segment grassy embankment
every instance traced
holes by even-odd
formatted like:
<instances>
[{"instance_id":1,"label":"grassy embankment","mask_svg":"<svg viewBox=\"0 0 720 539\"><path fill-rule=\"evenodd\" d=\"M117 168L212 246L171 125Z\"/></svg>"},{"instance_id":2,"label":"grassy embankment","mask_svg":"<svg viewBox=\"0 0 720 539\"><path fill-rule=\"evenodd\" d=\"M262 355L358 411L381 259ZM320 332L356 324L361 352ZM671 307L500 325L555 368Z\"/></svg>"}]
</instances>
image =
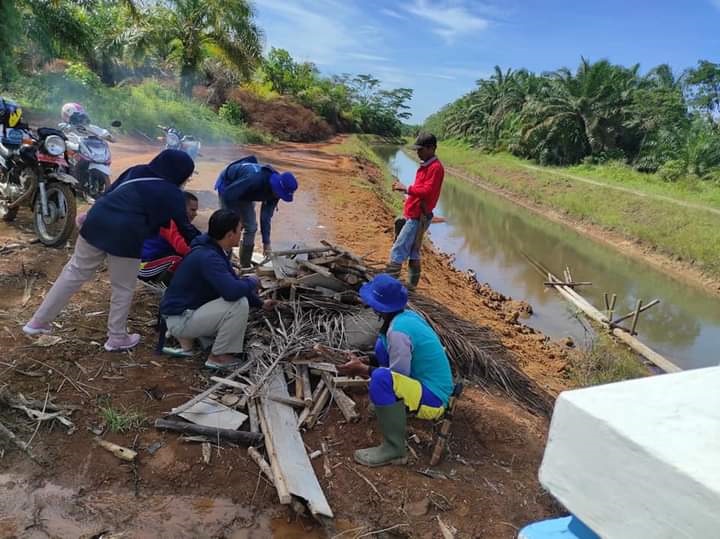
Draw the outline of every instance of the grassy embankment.
<instances>
[{"instance_id":1,"label":"grassy embankment","mask_svg":"<svg viewBox=\"0 0 720 539\"><path fill-rule=\"evenodd\" d=\"M35 122L53 120L51 126L60 121L60 107L67 102L77 102L82 103L95 124L108 128L113 120L119 120L124 124L119 130L130 135L143 134L149 137L156 137L163 133L157 129L157 124L172 126L184 132L195 136L203 142L263 143L269 141L270 137L241 123L229 123L213 110L198 101L181 96L176 90L151 79L135 84L129 84L116 87L106 87L93 78L92 73L68 70L64 73L49 73L21 79L13 83L11 87L2 89L2 96L16 100L23 107L32 127L41 127Z\"/></svg>"},{"instance_id":2,"label":"grassy embankment","mask_svg":"<svg viewBox=\"0 0 720 539\"><path fill-rule=\"evenodd\" d=\"M437 152L447 167L459 169L478 178L483 182L529 201L540 207L554 210L576 220L597 225L635 240L673 259L689 263L706 275L716 280L720 278L720 188L716 184L695 179L682 179L676 182L667 182L654 175L640 173L619 164L597 165L581 165L562 169L558 168L538 167L508 154L485 154L461 143L443 142Z\"/></svg>"}]
</instances>

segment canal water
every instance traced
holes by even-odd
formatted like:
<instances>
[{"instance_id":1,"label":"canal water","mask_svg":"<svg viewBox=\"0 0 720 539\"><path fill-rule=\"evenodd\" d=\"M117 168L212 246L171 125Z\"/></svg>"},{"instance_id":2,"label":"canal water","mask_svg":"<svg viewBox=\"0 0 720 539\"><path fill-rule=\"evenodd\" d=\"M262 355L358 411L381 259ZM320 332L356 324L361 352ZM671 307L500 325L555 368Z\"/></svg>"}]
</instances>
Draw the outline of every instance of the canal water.
<instances>
[{"instance_id":1,"label":"canal water","mask_svg":"<svg viewBox=\"0 0 720 539\"><path fill-rule=\"evenodd\" d=\"M440 201L435 213L446 218L448 222L430 225L430 238L441 251L455 256L455 266L461 270L474 270L480 282L486 282L506 296L527 301L532 305L534 313L525 323L554 338L570 336L579 344L588 343L587 324L576 317L572 308L558 293L543 287L544 279L527 257L538 261L559 277L567 265L576 281L591 281L594 285L581 288L581 293L600 310L604 309L603 291L617 294L616 314L625 314L633 309L638 298L645 303L656 298L662 302L642 314L638 326L638 338L684 369L715 365L720 361L720 300L690 285L684 284L643 263L584 237L568 227L547 220L479 187L446 174ZM414 179L417 163L397 147L378 146L376 150L403 183L409 185Z\"/></svg>"}]
</instances>

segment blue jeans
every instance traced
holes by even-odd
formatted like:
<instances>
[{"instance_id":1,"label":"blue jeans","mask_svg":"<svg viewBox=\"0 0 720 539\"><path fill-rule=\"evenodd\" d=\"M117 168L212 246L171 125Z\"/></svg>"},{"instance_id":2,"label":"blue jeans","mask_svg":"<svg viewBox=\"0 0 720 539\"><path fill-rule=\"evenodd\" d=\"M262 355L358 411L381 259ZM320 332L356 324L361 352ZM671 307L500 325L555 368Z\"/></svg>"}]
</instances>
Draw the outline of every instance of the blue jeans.
<instances>
[{"instance_id":1,"label":"blue jeans","mask_svg":"<svg viewBox=\"0 0 720 539\"><path fill-rule=\"evenodd\" d=\"M420 249L415 246L416 240L421 224L419 219L407 219L396 239L391 249L390 260L392 263L401 264L406 260L420 260Z\"/></svg>"}]
</instances>

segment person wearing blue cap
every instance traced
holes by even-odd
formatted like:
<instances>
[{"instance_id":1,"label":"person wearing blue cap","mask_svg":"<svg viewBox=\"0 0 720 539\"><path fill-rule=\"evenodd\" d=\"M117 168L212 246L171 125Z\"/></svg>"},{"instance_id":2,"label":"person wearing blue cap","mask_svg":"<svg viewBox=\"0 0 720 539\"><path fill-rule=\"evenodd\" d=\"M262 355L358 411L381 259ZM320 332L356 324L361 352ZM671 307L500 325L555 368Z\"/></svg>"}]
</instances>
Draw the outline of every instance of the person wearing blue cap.
<instances>
[{"instance_id":1,"label":"person wearing blue cap","mask_svg":"<svg viewBox=\"0 0 720 539\"><path fill-rule=\"evenodd\" d=\"M405 439L407 410L422 419L435 420L443 415L454 388L449 360L438 336L425 319L415 312L407 308L408 291L398 280L388 274L380 274L360 288L360 296L363 302L374 310L381 318L383 322L375 347L376 367L355 356L337 369L341 374L370 377L369 394L384 440L380 446L355 451L354 460L360 464L373 467L389 464L403 464L407 462Z\"/></svg>"},{"instance_id":2,"label":"person wearing blue cap","mask_svg":"<svg viewBox=\"0 0 720 539\"><path fill-rule=\"evenodd\" d=\"M298 187L298 183L294 175L289 172L280 173L268 164L258 163L255 156L247 156L228 165L218 176L215 187L218 192L221 207L232 209L240 214L243 227L243 231L240 249L240 262L242 267L250 267L251 263L257 226L255 202L261 202L260 225L263 244L263 252L267 255L271 250L271 221L279 201L292 202L294 193Z\"/></svg>"},{"instance_id":3,"label":"person wearing blue cap","mask_svg":"<svg viewBox=\"0 0 720 539\"><path fill-rule=\"evenodd\" d=\"M199 233L190 223L186 209L185 199L181 187L193 173L195 163L184 151L167 149L161 152L149 164L129 167L95 203L86 214L78 217L79 233L73 255L62 271L31 320L22 329L28 336L51 333L50 324L68 303L75 292L94 276L98 268L107 260L112 291L108 320L108 338L104 346L109 351L131 349L139 343L140 335L127 333L127 320L133 297L144 239L155 235L172 220L188 243Z\"/></svg>"}]
</instances>

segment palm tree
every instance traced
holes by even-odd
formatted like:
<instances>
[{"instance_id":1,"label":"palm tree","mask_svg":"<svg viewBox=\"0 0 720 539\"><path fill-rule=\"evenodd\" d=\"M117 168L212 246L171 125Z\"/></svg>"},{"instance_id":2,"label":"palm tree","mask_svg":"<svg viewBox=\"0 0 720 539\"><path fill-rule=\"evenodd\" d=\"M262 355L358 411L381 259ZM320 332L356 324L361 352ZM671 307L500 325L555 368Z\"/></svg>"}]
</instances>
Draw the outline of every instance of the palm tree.
<instances>
[{"instance_id":1,"label":"palm tree","mask_svg":"<svg viewBox=\"0 0 720 539\"><path fill-rule=\"evenodd\" d=\"M254 22L252 8L248 0L168 0L164 5L156 10L153 24L161 40L168 39L171 51L171 57L179 67L182 92L189 96L196 76L206 58L215 57L220 58L247 78L260 60L262 51L262 32Z\"/></svg>"}]
</instances>

